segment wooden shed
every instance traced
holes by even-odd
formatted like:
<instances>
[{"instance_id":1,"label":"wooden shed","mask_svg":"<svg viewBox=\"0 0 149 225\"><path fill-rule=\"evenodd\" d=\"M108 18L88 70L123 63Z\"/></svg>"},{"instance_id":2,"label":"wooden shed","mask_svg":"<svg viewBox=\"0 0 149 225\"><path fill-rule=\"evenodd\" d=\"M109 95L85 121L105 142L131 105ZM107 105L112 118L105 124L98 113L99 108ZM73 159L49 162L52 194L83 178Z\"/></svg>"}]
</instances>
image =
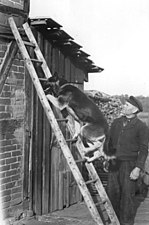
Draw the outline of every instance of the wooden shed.
<instances>
[{"instance_id":1,"label":"wooden shed","mask_svg":"<svg viewBox=\"0 0 149 225\"><path fill-rule=\"evenodd\" d=\"M74 179L67 165L65 158L64 158L59 146L54 137L50 126L44 113L28 75L26 73L26 83L25 87L26 91L26 102L27 106L26 115L26 148L25 152L26 152L24 184L24 197L31 200L30 205L34 212L39 215L62 209L76 203L82 199L81 195ZM32 30L40 48L47 62L52 74L56 72L62 77L66 79L69 82L74 84L81 89L83 89L84 81L88 81L88 73L95 72L100 72L104 69L96 66L88 57L88 54L81 50L82 47L74 41L72 37L63 30L60 25L50 18L36 18L34 19L30 19L30 23L32 27ZM64 135L68 140L69 136L69 133L66 128L65 123L61 123L61 127ZM75 158L77 158L77 152L73 151L75 147L70 145ZM60 116L56 111L57 118ZM40 74L39 68L37 68L37 69Z\"/></svg>"},{"instance_id":2,"label":"wooden shed","mask_svg":"<svg viewBox=\"0 0 149 225\"><path fill-rule=\"evenodd\" d=\"M0 158L3 171L1 174L1 186L3 189L2 193L4 210L7 211L6 216L10 213L14 211L15 206L20 207L20 205L25 209L31 209L35 214L40 215L44 214L67 207L82 200L81 195L59 146L52 131L34 88L27 70L24 66L20 53L18 52L11 69L3 91L0 97L0 143L2 152L0 153L3 158ZM103 69L95 65L87 53L82 50L82 46L75 42L73 38L62 29L62 26L50 18L33 18L28 20L40 48L52 74L56 72L61 76L81 89L84 89L84 81L88 82L88 73L101 72ZM0 57L2 62L6 48L13 38L9 28L8 24L2 24L0 31L0 49L2 53ZM64 123L60 123L65 138L69 138L69 133ZM16 22L19 28L27 19L26 12L21 21L18 18ZM77 158L78 154L74 146L70 144L74 157ZM37 70L42 78L42 73L37 65ZM60 117L59 113L54 109L56 117ZM30 55L34 54L30 49ZM4 123L6 126L2 130ZM8 17L14 13L7 15ZM82 168L80 163L80 170Z\"/></svg>"}]
</instances>

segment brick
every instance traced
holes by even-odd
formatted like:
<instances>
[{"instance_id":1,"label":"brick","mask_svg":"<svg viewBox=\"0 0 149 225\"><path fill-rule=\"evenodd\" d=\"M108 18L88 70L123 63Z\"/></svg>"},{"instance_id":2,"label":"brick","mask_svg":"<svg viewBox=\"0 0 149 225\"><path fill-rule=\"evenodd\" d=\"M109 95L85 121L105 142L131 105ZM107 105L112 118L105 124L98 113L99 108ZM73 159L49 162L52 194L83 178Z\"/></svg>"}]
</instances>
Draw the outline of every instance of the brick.
<instances>
[{"instance_id":1,"label":"brick","mask_svg":"<svg viewBox=\"0 0 149 225\"><path fill-rule=\"evenodd\" d=\"M1 195L2 197L11 195L11 190L6 190L1 192L3 193Z\"/></svg>"},{"instance_id":2,"label":"brick","mask_svg":"<svg viewBox=\"0 0 149 225\"><path fill-rule=\"evenodd\" d=\"M4 172L0 172L0 180L6 176L6 173Z\"/></svg>"},{"instance_id":3,"label":"brick","mask_svg":"<svg viewBox=\"0 0 149 225\"><path fill-rule=\"evenodd\" d=\"M1 112L0 115L0 119L7 119L11 117L11 114L6 112Z\"/></svg>"},{"instance_id":4,"label":"brick","mask_svg":"<svg viewBox=\"0 0 149 225\"><path fill-rule=\"evenodd\" d=\"M11 104L11 100L8 98L0 98L0 105L10 105Z\"/></svg>"},{"instance_id":5,"label":"brick","mask_svg":"<svg viewBox=\"0 0 149 225\"><path fill-rule=\"evenodd\" d=\"M8 132L5 136L7 140L14 139L15 136L13 135L15 134L9 133Z\"/></svg>"},{"instance_id":6,"label":"brick","mask_svg":"<svg viewBox=\"0 0 149 225\"><path fill-rule=\"evenodd\" d=\"M15 200L11 201L11 206L14 206L19 204L22 203L22 198L16 198L18 199L13 199Z\"/></svg>"},{"instance_id":7,"label":"brick","mask_svg":"<svg viewBox=\"0 0 149 225\"><path fill-rule=\"evenodd\" d=\"M18 161L21 161L22 159L22 157L18 157Z\"/></svg>"},{"instance_id":8,"label":"brick","mask_svg":"<svg viewBox=\"0 0 149 225\"><path fill-rule=\"evenodd\" d=\"M11 142L12 145L16 144L17 145L18 141L16 139L12 139ZM17 147L17 148L18 148L19 147Z\"/></svg>"},{"instance_id":9,"label":"brick","mask_svg":"<svg viewBox=\"0 0 149 225\"><path fill-rule=\"evenodd\" d=\"M22 187L17 187L12 189L12 194L21 192L22 191Z\"/></svg>"},{"instance_id":10,"label":"brick","mask_svg":"<svg viewBox=\"0 0 149 225\"><path fill-rule=\"evenodd\" d=\"M10 182L12 183L7 183L6 185L6 189L11 189L15 186L15 182Z\"/></svg>"},{"instance_id":11,"label":"brick","mask_svg":"<svg viewBox=\"0 0 149 225\"><path fill-rule=\"evenodd\" d=\"M16 145L8 145L10 146L5 146L1 148L1 152L4 152L2 153L12 151L16 150Z\"/></svg>"},{"instance_id":12,"label":"brick","mask_svg":"<svg viewBox=\"0 0 149 225\"><path fill-rule=\"evenodd\" d=\"M6 164L11 164L16 162L17 160L17 158L15 157L7 159L6 160Z\"/></svg>"},{"instance_id":13,"label":"brick","mask_svg":"<svg viewBox=\"0 0 149 225\"><path fill-rule=\"evenodd\" d=\"M18 172L15 168L14 170L6 171L6 177L12 176L17 174Z\"/></svg>"},{"instance_id":14,"label":"brick","mask_svg":"<svg viewBox=\"0 0 149 225\"><path fill-rule=\"evenodd\" d=\"M6 160L4 159L5 160L0 160L0 166L2 166L6 164Z\"/></svg>"},{"instance_id":15,"label":"brick","mask_svg":"<svg viewBox=\"0 0 149 225\"><path fill-rule=\"evenodd\" d=\"M17 149L21 149L22 147L22 145L21 144L17 144Z\"/></svg>"},{"instance_id":16,"label":"brick","mask_svg":"<svg viewBox=\"0 0 149 225\"><path fill-rule=\"evenodd\" d=\"M1 184L5 184L11 182L12 180L12 178L10 177L5 178L1 179Z\"/></svg>"},{"instance_id":17,"label":"brick","mask_svg":"<svg viewBox=\"0 0 149 225\"><path fill-rule=\"evenodd\" d=\"M1 184L0 186L0 190L3 191L7 190L6 189L6 184Z\"/></svg>"},{"instance_id":18,"label":"brick","mask_svg":"<svg viewBox=\"0 0 149 225\"><path fill-rule=\"evenodd\" d=\"M11 164L11 169L17 169L20 165L20 163L15 163Z\"/></svg>"},{"instance_id":19,"label":"brick","mask_svg":"<svg viewBox=\"0 0 149 225\"><path fill-rule=\"evenodd\" d=\"M10 157L11 157L11 152L7 153L4 153L0 154L0 159L4 159Z\"/></svg>"},{"instance_id":20,"label":"brick","mask_svg":"<svg viewBox=\"0 0 149 225\"><path fill-rule=\"evenodd\" d=\"M10 91L11 90L11 86L10 85L6 85L5 83L3 90L4 91Z\"/></svg>"},{"instance_id":21,"label":"brick","mask_svg":"<svg viewBox=\"0 0 149 225\"><path fill-rule=\"evenodd\" d=\"M21 78L23 81L24 77L24 74L23 74L19 72L18 73L14 72L14 74L16 78L16 79L20 80Z\"/></svg>"},{"instance_id":22,"label":"brick","mask_svg":"<svg viewBox=\"0 0 149 225\"><path fill-rule=\"evenodd\" d=\"M24 64L24 60L20 60L20 66L23 66L25 70Z\"/></svg>"},{"instance_id":23,"label":"brick","mask_svg":"<svg viewBox=\"0 0 149 225\"><path fill-rule=\"evenodd\" d=\"M17 72L19 70L18 67L19 66L13 65L11 67L11 71L16 71Z\"/></svg>"},{"instance_id":24,"label":"brick","mask_svg":"<svg viewBox=\"0 0 149 225\"><path fill-rule=\"evenodd\" d=\"M4 165L6 166L1 166L0 169L1 173L2 172L10 170L10 165Z\"/></svg>"},{"instance_id":25,"label":"brick","mask_svg":"<svg viewBox=\"0 0 149 225\"><path fill-rule=\"evenodd\" d=\"M4 202L2 205L2 209L4 209L10 207L10 202Z\"/></svg>"},{"instance_id":26,"label":"brick","mask_svg":"<svg viewBox=\"0 0 149 225\"><path fill-rule=\"evenodd\" d=\"M11 200L17 199L21 199L22 195L21 192L19 193L13 194L11 198L13 199Z\"/></svg>"},{"instance_id":27,"label":"brick","mask_svg":"<svg viewBox=\"0 0 149 225\"><path fill-rule=\"evenodd\" d=\"M4 202L7 202L11 200L11 196L4 196L6 197L2 197L1 200L2 204Z\"/></svg>"},{"instance_id":28,"label":"brick","mask_svg":"<svg viewBox=\"0 0 149 225\"><path fill-rule=\"evenodd\" d=\"M15 151L13 151L12 154L12 156L18 156L22 155L21 151L19 150Z\"/></svg>"},{"instance_id":29,"label":"brick","mask_svg":"<svg viewBox=\"0 0 149 225\"><path fill-rule=\"evenodd\" d=\"M2 209L3 218L6 219L9 217L10 217L10 212L9 208L5 208L7 209Z\"/></svg>"},{"instance_id":30,"label":"brick","mask_svg":"<svg viewBox=\"0 0 149 225\"><path fill-rule=\"evenodd\" d=\"M18 186L22 186L23 183L22 180L18 180L17 183Z\"/></svg>"},{"instance_id":31,"label":"brick","mask_svg":"<svg viewBox=\"0 0 149 225\"><path fill-rule=\"evenodd\" d=\"M20 66L20 60L18 59L16 59L13 61L13 65L18 66Z\"/></svg>"},{"instance_id":32,"label":"brick","mask_svg":"<svg viewBox=\"0 0 149 225\"><path fill-rule=\"evenodd\" d=\"M1 47L2 51L6 51L7 49L7 45L2 45Z\"/></svg>"},{"instance_id":33,"label":"brick","mask_svg":"<svg viewBox=\"0 0 149 225\"><path fill-rule=\"evenodd\" d=\"M19 68L19 72L23 73L23 78L24 76L25 68L22 66L17 67Z\"/></svg>"},{"instance_id":34,"label":"brick","mask_svg":"<svg viewBox=\"0 0 149 225\"><path fill-rule=\"evenodd\" d=\"M13 144L11 140L2 140L4 141L0 141L0 145L1 147L8 146L12 144Z\"/></svg>"},{"instance_id":35,"label":"brick","mask_svg":"<svg viewBox=\"0 0 149 225\"><path fill-rule=\"evenodd\" d=\"M0 119L6 119L10 118L11 114L7 112L0 112Z\"/></svg>"},{"instance_id":36,"label":"brick","mask_svg":"<svg viewBox=\"0 0 149 225\"><path fill-rule=\"evenodd\" d=\"M14 181L20 179L20 174L16 174L18 175L11 176L11 180Z\"/></svg>"},{"instance_id":37,"label":"brick","mask_svg":"<svg viewBox=\"0 0 149 225\"><path fill-rule=\"evenodd\" d=\"M12 73L13 73L12 71L10 77L7 78L6 83L6 84L15 85L17 84L17 82L15 78Z\"/></svg>"},{"instance_id":38,"label":"brick","mask_svg":"<svg viewBox=\"0 0 149 225\"><path fill-rule=\"evenodd\" d=\"M0 57L3 58L5 54L5 52L1 51L0 52Z\"/></svg>"},{"instance_id":39,"label":"brick","mask_svg":"<svg viewBox=\"0 0 149 225\"><path fill-rule=\"evenodd\" d=\"M10 97L11 97L11 92L9 91L3 91L1 97L7 97L5 98Z\"/></svg>"},{"instance_id":40,"label":"brick","mask_svg":"<svg viewBox=\"0 0 149 225\"><path fill-rule=\"evenodd\" d=\"M0 112L6 111L5 110L5 106L0 106Z\"/></svg>"},{"instance_id":41,"label":"brick","mask_svg":"<svg viewBox=\"0 0 149 225\"><path fill-rule=\"evenodd\" d=\"M16 85L22 87L24 86L24 80L23 79L19 79L18 78L17 83Z\"/></svg>"}]
</instances>

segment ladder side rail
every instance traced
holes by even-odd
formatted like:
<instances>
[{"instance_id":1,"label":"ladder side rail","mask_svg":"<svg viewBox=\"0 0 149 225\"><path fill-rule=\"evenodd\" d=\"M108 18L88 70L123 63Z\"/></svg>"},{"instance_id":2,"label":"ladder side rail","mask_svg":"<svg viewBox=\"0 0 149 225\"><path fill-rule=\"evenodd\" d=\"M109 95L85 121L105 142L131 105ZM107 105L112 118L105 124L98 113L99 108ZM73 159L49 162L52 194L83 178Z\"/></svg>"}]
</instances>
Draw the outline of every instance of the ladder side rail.
<instances>
[{"instance_id":1,"label":"ladder side rail","mask_svg":"<svg viewBox=\"0 0 149 225\"><path fill-rule=\"evenodd\" d=\"M46 77L47 78L51 77L52 75L46 62L46 60L45 60L41 51L33 34L30 27L28 26L30 25L26 22L27 23L23 24L23 27L28 38L30 42L34 44L35 46L34 50L36 54L38 60L42 61L43 62L41 66L43 70Z\"/></svg>"},{"instance_id":2,"label":"ladder side rail","mask_svg":"<svg viewBox=\"0 0 149 225\"><path fill-rule=\"evenodd\" d=\"M86 161L85 165L90 175L93 180L96 180L95 184L94 184L104 206L111 220L113 225L120 225L120 224L114 210L110 200L108 197L108 196L98 175L94 166L93 163L87 163ZM76 143L77 148L82 158L84 158L84 146L82 142L80 137L78 137L78 141ZM72 136L74 133L74 129L69 119L68 118L67 126Z\"/></svg>"},{"instance_id":3,"label":"ladder side rail","mask_svg":"<svg viewBox=\"0 0 149 225\"><path fill-rule=\"evenodd\" d=\"M2 93L3 87L5 83L9 73L11 67L16 54L17 54L18 48L18 46L15 40L13 40L8 46L6 51L5 54L3 61L0 67L0 94Z\"/></svg>"},{"instance_id":4,"label":"ladder side rail","mask_svg":"<svg viewBox=\"0 0 149 225\"><path fill-rule=\"evenodd\" d=\"M31 61L29 57L29 55L18 31L14 21L12 17L9 21L11 29L16 39L19 48L21 52L27 68L31 77L33 83L37 92L38 96L43 107L49 122L50 122L52 128L54 132L58 142L62 150L64 155L76 181L88 208L93 218L96 222L99 225L101 225L101 220L92 198L84 181L81 173L78 167L66 142L57 122L50 105L46 97L39 80L37 74Z\"/></svg>"}]
</instances>

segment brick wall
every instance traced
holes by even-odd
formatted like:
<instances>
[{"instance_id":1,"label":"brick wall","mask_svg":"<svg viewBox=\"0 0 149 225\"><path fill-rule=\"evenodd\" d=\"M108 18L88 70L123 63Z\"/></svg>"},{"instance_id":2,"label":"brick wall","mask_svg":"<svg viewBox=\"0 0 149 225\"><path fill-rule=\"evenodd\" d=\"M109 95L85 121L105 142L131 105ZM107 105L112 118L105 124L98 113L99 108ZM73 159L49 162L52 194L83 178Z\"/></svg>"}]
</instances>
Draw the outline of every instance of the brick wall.
<instances>
[{"instance_id":1,"label":"brick wall","mask_svg":"<svg viewBox=\"0 0 149 225\"><path fill-rule=\"evenodd\" d=\"M0 0L0 4L1 2L4 6L5 5L16 8L23 9L24 0Z\"/></svg>"},{"instance_id":2,"label":"brick wall","mask_svg":"<svg viewBox=\"0 0 149 225\"><path fill-rule=\"evenodd\" d=\"M15 207L21 204L23 200L23 157L24 135L24 115L25 109L24 76L25 70L23 61L20 54L18 53L15 59L5 85L3 89L2 95L0 97L0 181L1 199L2 203L3 215L7 218L15 209ZM0 40L0 64L5 53L7 47L7 43Z\"/></svg>"}]
</instances>

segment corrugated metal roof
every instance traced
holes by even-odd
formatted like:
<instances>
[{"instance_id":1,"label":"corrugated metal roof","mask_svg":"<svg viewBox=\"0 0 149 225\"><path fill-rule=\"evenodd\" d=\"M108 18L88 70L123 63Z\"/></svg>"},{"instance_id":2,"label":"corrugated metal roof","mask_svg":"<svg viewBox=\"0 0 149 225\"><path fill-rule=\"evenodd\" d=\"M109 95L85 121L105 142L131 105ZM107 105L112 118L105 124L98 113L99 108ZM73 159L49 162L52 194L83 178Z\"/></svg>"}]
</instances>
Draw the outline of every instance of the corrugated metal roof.
<instances>
[{"instance_id":1,"label":"corrugated metal roof","mask_svg":"<svg viewBox=\"0 0 149 225\"><path fill-rule=\"evenodd\" d=\"M30 20L30 24L35 27L36 27L36 29L43 33L43 34L51 43L57 47L66 55L80 68L84 69L87 73L102 72L103 70L103 68L99 67L96 65L95 65L93 61L88 58L90 55L83 51L81 50L82 46L75 42L74 43L74 39L67 33L63 30L61 28L62 26L50 18L46 18L42 17L43 18L38 17L40 18L31 18Z\"/></svg>"}]
</instances>

